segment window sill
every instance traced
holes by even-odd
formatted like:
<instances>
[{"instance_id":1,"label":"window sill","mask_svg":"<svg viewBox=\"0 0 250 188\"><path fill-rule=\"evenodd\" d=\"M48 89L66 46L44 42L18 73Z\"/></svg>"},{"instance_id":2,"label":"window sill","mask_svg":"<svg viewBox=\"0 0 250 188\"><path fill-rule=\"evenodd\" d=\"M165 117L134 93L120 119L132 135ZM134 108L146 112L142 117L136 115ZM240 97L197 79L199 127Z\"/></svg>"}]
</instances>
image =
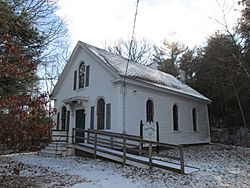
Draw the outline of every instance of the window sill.
<instances>
[{"instance_id":1,"label":"window sill","mask_svg":"<svg viewBox=\"0 0 250 188\"><path fill-rule=\"evenodd\" d=\"M176 131L174 130L171 132L176 133L181 133L181 131L180 130Z\"/></svg>"},{"instance_id":2,"label":"window sill","mask_svg":"<svg viewBox=\"0 0 250 188\"><path fill-rule=\"evenodd\" d=\"M76 90L74 91L78 92L82 91L86 89L86 87L82 88Z\"/></svg>"}]
</instances>

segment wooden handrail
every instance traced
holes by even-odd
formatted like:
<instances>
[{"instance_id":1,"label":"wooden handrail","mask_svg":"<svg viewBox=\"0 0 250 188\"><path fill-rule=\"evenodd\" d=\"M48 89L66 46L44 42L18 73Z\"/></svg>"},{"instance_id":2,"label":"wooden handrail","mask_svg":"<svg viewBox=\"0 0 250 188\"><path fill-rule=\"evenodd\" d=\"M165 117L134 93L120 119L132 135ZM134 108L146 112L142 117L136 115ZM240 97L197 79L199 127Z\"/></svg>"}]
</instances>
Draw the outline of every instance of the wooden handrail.
<instances>
[{"instance_id":1,"label":"wooden handrail","mask_svg":"<svg viewBox=\"0 0 250 188\"><path fill-rule=\"evenodd\" d=\"M108 132L97 130L86 130L78 128L73 128L72 141L74 144L76 140L76 138L81 138L81 140L85 141L86 139L87 143L92 143L94 146L94 150L93 154L95 159L97 156L97 146L103 146L103 144L107 147L108 144L108 148L112 148L113 149L118 143L122 150L123 154L123 165L125 165L127 160L126 156L127 150L127 145L136 146L140 148L136 151L138 151L139 155L145 154L146 153L148 154L149 164L149 169L152 169L154 164L153 163L153 146L169 148L175 148L179 150L179 157L172 157L173 160L174 159L179 160L180 164L180 171L183 175L184 173L184 161L183 146L181 145L163 143L158 141L146 140L139 136L124 134L120 133ZM142 149L143 144L148 144L148 151L144 153L143 148ZM76 136L77 131L78 132L83 133L81 136ZM136 144L127 143L130 141L135 142L139 142ZM166 157L172 158L170 157L166 155L164 156ZM100 137L97 136L104 136L104 138ZM161 156L163 155L158 155Z\"/></svg>"},{"instance_id":2,"label":"wooden handrail","mask_svg":"<svg viewBox=\"0 0 250 188\"><path fill-rule=\"evenodd\" d=\"M152 145L157 145L170 148L178 148L183 146L181 145L173 144L169 144L155 141L143 139L139 136L126 134L110 132L108 132L97 130L86 130L78 128L72 128L76 130L76 131L93 133L94 134L95 132L100 135L103 135L112 136L116 138L123 138L123 136L125 136L127 140L128 139L132 141L143 142L141 143L147 144L152 143Z\"/></svg>"},{"instance_id":3,"label":"wooden handrail","mask_svg":"<svg viewBox=\"0 0 250 188\"><path fill-rule=\"evenodd\" d=\"M67 130L56 129L52 129L52 131L62 132L66 132Z\"/></svg>"}]
</instances>

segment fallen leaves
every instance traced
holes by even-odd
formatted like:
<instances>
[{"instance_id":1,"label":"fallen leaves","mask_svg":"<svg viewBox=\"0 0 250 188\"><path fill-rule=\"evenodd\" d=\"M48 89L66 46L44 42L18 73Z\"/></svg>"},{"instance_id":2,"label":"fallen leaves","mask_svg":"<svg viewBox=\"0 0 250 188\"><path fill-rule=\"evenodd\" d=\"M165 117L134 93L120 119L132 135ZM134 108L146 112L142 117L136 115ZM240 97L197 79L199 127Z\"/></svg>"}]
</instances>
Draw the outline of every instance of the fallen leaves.
<instances>
[{"instance_id":1,"label":"fallen leaves","mask_svg":"<svg viewBox=\"0 0 250 188\"><path fill-rule=\"evenodd\" d=\"M16 155L16 157L0 157L0 187L36 187L48 187L53 188L66 187L70 187L75 184L82 183L87 186L95 186L100 185L100 187L109 187L125 182L130 182L129 187L143 188L148 187L160 188L165 187L182 187L186 188L193 187L212 187L249 188L249 179L250 149L241 147L230 147L220 144L213 144L211 145L200 145L185 147L184 150L185 162L189 165L197 167L201 170L187 175L183 175L173 172L153 169L152 171L132 166L123 166L120 164L102 160L78 157L75 156L62 158L56 158L37 156L33 154L26 155ZM21 162L23 165L19 175L13 175L13 168ZM162 153L174 155L179 152L172 149L168 151L162 151ZM109 182L106 186L101 182ZM7 170L9 167L10 171Z\"/></svg>"},{"instance_id":2,"label":"fallen leaves","mask_svg":"<svg viewBox=\"0 0 250 188\"><path fill-rule=\"evenodd\" d=\"M16 188L39 187L56 188L63 187L68 187L78 183L88 182L87 180L76 175L71 175L67 173L62 173L51 170L49 167L45 167L27 164L10 159L12 158L4 157L0 157L0 188Z\"/></svg>"}]
</instances>

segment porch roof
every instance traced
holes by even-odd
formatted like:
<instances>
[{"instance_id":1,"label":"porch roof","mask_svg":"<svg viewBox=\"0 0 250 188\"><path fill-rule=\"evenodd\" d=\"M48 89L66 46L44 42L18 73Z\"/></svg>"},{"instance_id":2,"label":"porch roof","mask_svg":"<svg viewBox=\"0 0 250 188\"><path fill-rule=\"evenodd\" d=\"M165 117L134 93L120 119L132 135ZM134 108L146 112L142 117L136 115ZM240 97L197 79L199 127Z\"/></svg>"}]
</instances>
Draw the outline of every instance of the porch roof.
<instances>
[{"instance_id":1,"label":"porch roof","mask_svg":"<svg viewBox=\"0 0 250 188\"><path fill-rule=\"evenodd\" d=\"M86 102L90 99L88 97L80 96L72 96L74 97L70 97L63 100L63 103L67 104L71 104L83 102Z\"/></svg>"}]
</instances>

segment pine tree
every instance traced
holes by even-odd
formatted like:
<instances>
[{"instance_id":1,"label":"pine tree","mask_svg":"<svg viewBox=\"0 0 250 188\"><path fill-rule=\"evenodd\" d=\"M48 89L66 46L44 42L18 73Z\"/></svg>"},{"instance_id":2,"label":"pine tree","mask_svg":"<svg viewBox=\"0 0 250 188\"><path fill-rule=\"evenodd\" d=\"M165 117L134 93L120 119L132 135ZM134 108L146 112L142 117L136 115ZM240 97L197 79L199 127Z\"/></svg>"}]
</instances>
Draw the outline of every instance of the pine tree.
<instances>
[{"instance_id":1,"label":"pine tree","mask_svg":"<svg viewBox=\"0 0 250 188\"><path fill-rule=\"evenodd\" d=\"M60 29L61 23L51 22L55 18L51 18L55 7L52 1L42 0L1 0L0 3L0 87L0 130L0 143L12 148L16 148L20 151L21 150L31 149L31 145L38 144L33 141L48 137L50 128L53 126L53 123L47 115L52 113L47 108L48 96L41 94L38 95L34 89L38 80L37 71L39 64L43 63L43 53L50 43L54 41L60 34Z\"/></svg>"}]
</instances>

